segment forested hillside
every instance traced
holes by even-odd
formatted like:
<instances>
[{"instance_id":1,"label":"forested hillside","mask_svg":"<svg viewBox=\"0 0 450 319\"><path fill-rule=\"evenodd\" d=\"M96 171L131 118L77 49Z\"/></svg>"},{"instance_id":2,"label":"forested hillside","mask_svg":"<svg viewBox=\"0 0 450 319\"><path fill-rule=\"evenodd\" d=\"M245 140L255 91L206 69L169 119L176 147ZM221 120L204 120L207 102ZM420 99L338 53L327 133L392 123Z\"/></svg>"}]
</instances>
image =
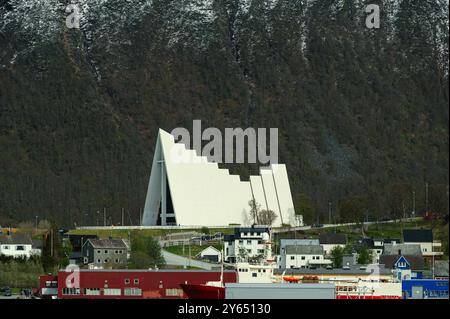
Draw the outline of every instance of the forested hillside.
<instances>
[{"instance_id":1,"label":"forested hillside","mask_svg":"<svg viewBox=\"0 0 450 319\"><path fill-rule=\"evenodd\" d=\"M411 212L414 192L417 212L425 211L425 183L429 184L428 209L447 214L448 185L448 0L167 0L78 0L81 12L80 29L67 29L65 9L70 0L0 0L0 224L5 225L34 219L36 215L70 227L78 223L103 223L103 208L117 225L124 208L126 223L137 223L144 204L157 130L192 126L192 119L201 119L203 127L279 127L279 161L287 164L296 211L305 215L306 222L328 221L329 202L335 218L354 220L363 216L383 217ZM365 4L378 3L381 10L380 29L367 29ZM257 165L234 165L232 171L246 177L257 172Z\"/></svg>"}]
</instances>

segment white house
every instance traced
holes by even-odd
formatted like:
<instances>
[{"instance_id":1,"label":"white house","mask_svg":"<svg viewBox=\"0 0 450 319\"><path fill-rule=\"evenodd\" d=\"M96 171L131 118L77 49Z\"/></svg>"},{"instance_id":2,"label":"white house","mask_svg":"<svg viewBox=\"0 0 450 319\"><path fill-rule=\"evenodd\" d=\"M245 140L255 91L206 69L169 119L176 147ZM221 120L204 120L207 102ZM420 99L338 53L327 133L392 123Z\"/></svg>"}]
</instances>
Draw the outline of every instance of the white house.
<instances>
[{"instance_id":1,"label":"white house","mask_svg":"<svg viewBox=\"0 0 450 319\"><path fill-rule=\"evenodd\" d=\"M220 263L222 259L221 257L223 253L211 245L203 250L196 256L197 258L206 259L213 262L217 262Z\"/></svg>"},{"instance_id":2,"label":"white house","mask_svg":"<svg viewBox=\"0 0 450 319\"><path fill-rule=\"evenodd\" d=\"M285 255L281 257L281 262L278 266L278 268L307 268L319 266L324 266L331 265L332 261L324 258L324 252L323 248L319 245L298 245L294 246L285 246Z\"/></svg>"},{"instance_id":3,"label":"white house","mask_svg":"<svg viewBox=\"0 0 450 319\"><path fill-rule=\"evenodd\" d=\"M270 239L269 228L265 227L253 227L243 227L235 228L234 235L224 235L225 253L225 262L233 263L237 261L247 261L253 258L262 257L269 254L270 245L267 245Z\"/></svg>"},{"instance_id":4,"label":"white house","mask_svg":"<svg viewBox=\"0 0 450 319\"><path fill-rule=\"evenodd\" d=\"M407 229L403 231L403 235L404 243L410 245L419 245L422 253L424 257L442 256L444 252L440 251L441 247L441 243L438 241L433 241L433 235L432 230L428 229Z\"/></svg>"},{"instance_id":5,"label":"white house","mask_svg":"<svg viewBox=\"0 0 450 319\"><path fill-rule=\"evenodd\" d=\"M15 258L24 257L28 258L37 252L33 250L31 238L27 235L23 234L12 233L10 234L4 234L0 235L0 255L11 256Z\"/></svg>"},{"instance_id":6,"label":"white house","mask_svg":"<svg viewBox=\"0 0 450 319\"><path fill-rule=\"evenodd\" d=\"M344 234L334 233L324 233L320 235L319 240L320 244L323 248L324 254L327 256L329 256L331 252L334 248L338 246L342 248L346 247L347 241L346 237Z\"/></svg>"}]
</instances>

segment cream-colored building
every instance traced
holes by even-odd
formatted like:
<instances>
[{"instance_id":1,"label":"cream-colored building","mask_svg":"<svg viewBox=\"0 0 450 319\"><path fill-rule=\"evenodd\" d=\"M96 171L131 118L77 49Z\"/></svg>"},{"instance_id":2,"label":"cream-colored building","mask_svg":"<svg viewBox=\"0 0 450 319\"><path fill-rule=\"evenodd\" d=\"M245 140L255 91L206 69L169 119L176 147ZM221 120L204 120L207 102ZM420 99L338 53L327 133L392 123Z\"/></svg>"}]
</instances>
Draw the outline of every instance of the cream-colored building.
<instances>
[{"instance_id":1,"label":"cream-colored building","mask_svg":"<svg viewBox=\"0 0 450 319\"><path fill-rule=\"evenodd\" d=\"M277 216L272 226L279 226L283 224L298 225L298 219L295 214L286 167L282 164L273 164L261 170L259 176L250 176L249 181L241 181L240 176L230 174L228 170L219 168L217 163L209 162L205 156L198 156L195 150L186 149L185 144L175 143L173 136L163 130L159 130L148 188L142 222L143 226L160 225L207 226L227 226L231 224L238 224L244 226L253 224L249 212L249 201L253 199L261 205L261 209L273 210Z\"/></svg>"}]
</instances>

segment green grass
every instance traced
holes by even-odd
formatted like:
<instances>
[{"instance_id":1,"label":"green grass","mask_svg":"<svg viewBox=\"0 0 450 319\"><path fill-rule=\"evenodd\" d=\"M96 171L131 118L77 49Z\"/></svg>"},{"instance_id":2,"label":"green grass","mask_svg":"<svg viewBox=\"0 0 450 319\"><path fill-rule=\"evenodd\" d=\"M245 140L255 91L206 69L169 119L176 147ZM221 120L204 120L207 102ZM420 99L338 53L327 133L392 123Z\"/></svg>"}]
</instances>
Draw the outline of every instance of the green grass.
<instances>
[{"instance_id":1,"label":"green grass","mask_svg":"<svg viewBox=\"0 0 450 319\"><path fill-rule=\"evenodd\" d=\"M142 236L147 236L156 237L166 235L171 233L186 232L195 231L201 233L201 228L194 228L192 229L173 229L169 230L163 229L143 229L139 230L109 229L77 229L71 230L67 233L72 234L97 235L100 238L114 237L115 238L127 238L128 234L137 233ZM232 234L234 230L231 228L212 228L208 230L211 235L217 232L221 232L225 234Z\"/></svg>"},{"instance_id":2,"label":"green grass","mask_svg":"<svg viewBox=\"0 0 450 319\"><path fill-rule=\"evenodd\" d=\"M164 250L168 251L168 252L182 256L189 257L189 246L190 248L190 254L191 258L195 257L196 255L206 248L210 246L212 246L220 251L222 250L222 244L208 244L204 245L189 245L191 246L185 245L184 248L184 253L183 250L183 245L179 245L175 246L165 247Z\"/></svg>"}]
</instances>

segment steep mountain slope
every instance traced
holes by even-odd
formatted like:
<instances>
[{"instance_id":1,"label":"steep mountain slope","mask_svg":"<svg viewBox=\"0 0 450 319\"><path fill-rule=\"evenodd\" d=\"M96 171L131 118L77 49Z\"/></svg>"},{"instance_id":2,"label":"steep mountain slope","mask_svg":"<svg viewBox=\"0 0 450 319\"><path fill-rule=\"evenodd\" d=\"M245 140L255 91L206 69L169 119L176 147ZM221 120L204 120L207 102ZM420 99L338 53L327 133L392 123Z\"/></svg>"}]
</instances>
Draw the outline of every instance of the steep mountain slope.
<instances>
[{"instance_id":1,"label":"steep mountain slope","mask_svg":"<svg viewBox=\"0 0 450 319\"><path fill-rule=\"evenodd\" d=\"M341 218L354 218L352 211L379 216L411 211L411 191L416 190L418 212L424 209L425 181L433 187L429 200L430 209L443 210L448 179L448 1L381 1L381 29L366 29L364 5L375 1L349 0L220 0L137 0L79 0L80 29L68 29L66 24L68 0L0 0L0 224L30 219L37 215L68 225L83 222L96 223L104 207L115 224L120 220L121 208L125 209L127 220L137 223L144 200L157 128L191 127L193 119L201 119L204 127L279 127L280 161L287 164L296 207L311 223L318 216L328 216L328 202ZM246 176L257 171L257 165L231 165L232 171Z\"/></svg>"}]
</instances>

